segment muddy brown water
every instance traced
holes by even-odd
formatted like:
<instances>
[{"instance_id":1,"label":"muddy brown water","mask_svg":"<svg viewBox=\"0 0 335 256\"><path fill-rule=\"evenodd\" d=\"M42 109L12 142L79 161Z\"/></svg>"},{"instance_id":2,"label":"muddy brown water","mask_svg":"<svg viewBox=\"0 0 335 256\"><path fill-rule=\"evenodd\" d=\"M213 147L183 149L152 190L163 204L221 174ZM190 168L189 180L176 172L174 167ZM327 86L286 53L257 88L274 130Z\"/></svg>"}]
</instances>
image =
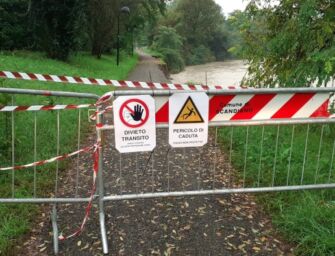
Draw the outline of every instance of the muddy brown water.
<instances>
[{"instance_id":1,"label":"muddy brown water","mask_svg":"<svg viewBox=\"0 0 335 256\"><path fill-rule=\"evenodd\" d=\"M171 79L173 83L190 83L197 84L220 85L225 87L232 86L239 86L243 78L247 73L248 66L247 61L241 60L228 60L230 61L217 62L213 62L201 65L187 66L184 71L177 74L172 74ZM327 87L335 87L335 80L331 80L331 81L327 83Z\"/></svg>"},{"instance_id":2,"label":"muddy brown water","mask_svg":"<svg viewBox=\"0 0 335 256\"><path fill-rule=\"evenodd\" d=\"M245 61L239 60L233 60L229 61L219 62L214 62L201 65L189 66L181 73L171 75L172 82L177 83L186 83L191 82L197 84L219 85L226 86L238 86L246 73L247 73L247 65Z\"/></svg>"}]
</instances>

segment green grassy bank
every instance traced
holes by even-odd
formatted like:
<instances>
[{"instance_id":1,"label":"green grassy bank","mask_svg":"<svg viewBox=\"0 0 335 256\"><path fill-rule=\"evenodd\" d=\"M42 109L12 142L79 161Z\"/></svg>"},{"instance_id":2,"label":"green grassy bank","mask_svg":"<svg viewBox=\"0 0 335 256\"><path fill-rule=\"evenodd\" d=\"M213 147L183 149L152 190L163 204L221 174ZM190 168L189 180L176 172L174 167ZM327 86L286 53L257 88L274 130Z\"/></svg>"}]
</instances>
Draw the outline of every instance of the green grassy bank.
<instances>
[{"instance_id":1,"label":"green grassy bank","mask_svg":"<svg viewBox=\"0 0 335 256\"><path fill-rule=\"evenodd\" d=\"M12 166L12 132L16 133L14 141L15 147L15 165L24 164L53 157L57 154L57 122L59 118L59 142L60 146L59 154L69 153L77 149L78 126L81 125L81 143L85 140L85 136L89 130L87 119L87 110L78 110L52 111L6 113L0 113L0 167ZM30 72L48 74L89 77L121 80L126 78L127 74L133 69L137 62L137 56L132 57L122 56L120 66L116 67L114 56L104 56L99 60L85 53L74 56L66 63L48 59L39 53L24 52L0 53L0 70ZM0 173L0 197L12 197L12 183L14 187L14 197L20 198L25 197L47 197L53 193L55 176L56 164L49 164L36 168L36 173L33 168L15 171L14 176L12 171L4 171ZM0 255L5 255L30 228L35 215L38 211L38 207L33 205L20 205L0 204ZM12 80L8 79L0 79L0 87L20 88L92 93L100 95L114 88L105 87L78 85L73 85L45 82ZM83 100L72 98L18 95L13 98L9 95L0 94L0 105L11 105L13 100L13 105L39 105L72 104L94 103L95 100ZM36 159L34 159L34 130L35 124L37 128L36 145ZM65 172L66 161L61 161L59 167L60 172ZM36 184L34 187L34 178L36 174ZM14 122L14 130L11 129ZM89 167L87 171L92 171Z\"/></svg>"},{"instance_id":2,"label":"green grassy bank","mask_svg":"<svg viewBox=\"0 0 335 256\"><path fill-rule=\"evenodd\" d=\"M249 127L248 131L244 127L220 129L220 139L226 151L232 153L232 164L240 172L241 178L245 174L247 186L252 187L263 186L267 187L272 185L277 186L324 183L335 183L334 160L332 154L335 136L335 125L324 125L323 130L321 125L302 126L298 125L294 127L290 126L281 126L278 133L278 126L258 127ZM330 190L318 191L270 193L258 195L259 200L271 216L276 228L286 240L296 244L295 255L334 255L335 249L335 190ZM243 164L246 156L246 165ZM231 147L231 136L233 142ZM307 138L307 148L305 147ZM306 149L306 158L304 155ZM320 143L322 138L321 149Z\"/></svg>"}]
</instances>

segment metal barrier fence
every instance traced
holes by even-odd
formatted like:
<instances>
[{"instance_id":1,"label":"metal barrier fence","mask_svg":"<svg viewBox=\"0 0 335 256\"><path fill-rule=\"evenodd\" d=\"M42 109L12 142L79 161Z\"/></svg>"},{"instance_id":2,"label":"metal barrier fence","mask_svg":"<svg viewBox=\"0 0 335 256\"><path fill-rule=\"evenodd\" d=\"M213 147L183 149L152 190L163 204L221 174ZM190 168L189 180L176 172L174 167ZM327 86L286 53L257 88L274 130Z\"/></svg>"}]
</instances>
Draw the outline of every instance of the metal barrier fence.
<instances>
[{"instance_id":1,"label":"metal barrier fence","mask_svg":"<svg viewBox=\"0 0 335 256\"><path fill-rule=\"evenodd\" d=\"M11 89L0 88L0 95L11 95L8 99L9 105L16 106L14 94L34 95L37 104L44 103L46 94L54 107L51 113L40 115L35 113L44 109L9 108L2 113L5 117L2 124L6 133L3 137L11 139L6 144L9 154L4 157L0 166L16 166L56 156L62 156L51 164L50 170L42 169L37 165L30 167L31 174L16 174L15 170L5 171L11 176L2 182L10 186L10 193L1 196L0 203L45 203L53 205L52 220L55 254L59 251L58 245L57 204L64 203L69 204L90 202L90 198L86 196L87 190L80 187L82 183L91 185L91 179L80 180L80 174L83 170L82 165L92 174L93 159L87 158L83 164L78 156L90 151L92 147L85 148L81 151L84 141L88 141L90 146L101 140L102 146L99 156L98 190L94 198L98 206L103 252L108 254L108 242L105 224L105 209L110 201L171 197L176 197L247 193L270 192L335 188L334 156L335 150L334 119L326 116L306 118L298 117L309 112L311 117L315 112L310 109L302 110L293 118L259 119L255 118L232 120L221 120L213 115L210 123L209 140L205 146L197 148L172 148L168 143L167 122L167 113L162 110L170 95L179 92L154 90L138 91L116 91L111 94L113 100L119 96L130 95L151 95L156 99L157 147L151 152L145 152L122 154L115 149L113 114L103 112L100 105L97 112L97 135L90 138L83 138L87 132L87 125L83 126L83 109L92 106L100 98L96 95L90 94ZM335 91L334 87L307 89L268 89L225 91L207 91L213 104L215 96L235 95L242 103L245 96L247 101L251 100L250 94L263 96L276 94L290 99L292 94L315 94L316 99L328 100ZM69 169L75 173L74 180L66 181L60 172L65 166L58 162L75 149L78 155ZM53 97L89 99L86 105L66 105L66 99L61 105L55 105ZM39 175L54 176L53 184L48 184L48 188L38 189ZM75 136L77 147L73 149L62 141L62 132ZM15 181L19 178L29 180L30 189L25 189L24 193L17 188ZM70 119L75 121L62 125L62 117L68 107ZM54 125L54 132L48 132L43 124L43 119ZM18 131L16 127L17 122L25 123L24 131ZM49 140L50 144L39 148L40 140ZM32 158L19 159L19 155L28 155L32 151ZM318 145L311 145L310 141L315 142L317 137ZM53 150L40 153L46 147ZM23 113L15 113L21 110L28 110ZM39 183L45 182L45 176ZM24 147L18 149L18 144ZM19 135L20 143L16 140ZM306 106L306 102L299 103Z\"/></svg>"},{"instance_id":2,"label":"metal barrier fence","mask_svg":"<svg viewBox=\"0 0 335 256\"><path fill-rule=\"evenodd\" d=\"M3 189L0 196L0 203L12 203L17 204L26 203L49 204L53 206L51 216L53 233L54 253L59 253L58 245L59 235L57 221L58 204L63 203L69 204L86 203L91 199L87 195L87 190L81 189L81 183L87 183L91 187L91 179L80 180L80 172L87 171L91 178L93 163L89 163L85 169L81 168L80 155L91 154L93 145L96 140L95 135L91 146L83 147L88 129L87 122L83 111L96 102L99 96L93 94L53 91L46 91L8 88L0 88L1 103L0 107L1 142L0 154L1 166L1 185ZM68 181L64 173L64 168L69 168L76 179ZM84 101L88 104L73 105L74 99ZM64 164L64 159L73 158L71 163ZM33 107L26 104L29 97L33 103ZM69 143L70 136L74 139ZM1 106L3 104L8 106Z\"/></svg>"}]
</instances>

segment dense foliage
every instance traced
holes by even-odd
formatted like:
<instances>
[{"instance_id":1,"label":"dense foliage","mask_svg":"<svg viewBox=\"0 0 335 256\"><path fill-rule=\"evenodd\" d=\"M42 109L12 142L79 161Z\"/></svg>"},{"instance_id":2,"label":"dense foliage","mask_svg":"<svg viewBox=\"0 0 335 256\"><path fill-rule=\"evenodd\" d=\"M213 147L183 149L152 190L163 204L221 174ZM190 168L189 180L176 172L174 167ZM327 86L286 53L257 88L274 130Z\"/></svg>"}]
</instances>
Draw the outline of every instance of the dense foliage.
<instances>
[{"instance_id":1,"label":"dense foliage","mask_svg":"<svg viewBox=\"0 0 335 256\"><path fill-rule=\"evenodd\" d=\"M31 29L26 21L28 13L27 12L28 7L27 3L18 2L14 1L4 1L0 3L0 50L12 50L26 48L31 47Z\"/></svg>"},{"instance_id":2,"label":"dense foliage","mask_svg":"<svg viewBox=\"0 0 335 256\"><path fill-rule=\"evenodd\" d=\"M170 71L176 71L180 70L184 68L184 62L181 56L182 48L182 44L181 37L177 33L175 29L169 27L161 26L158 31L156 35L154 40L153 49L159 51L162 55L165 62L167 66Z\"/></svg>"},{"instance_id":3,"label":"dense foliage","mask_svg":"<svg viewBox=\"0 0 335 256\"><path fill-rule=\"evenodd\" d=\"M315 84L322 85L328 82L335 74L335 1L331 0L308 0L304 1L292 0L280 1L277 5L270 4L270 0L267 0L265 4L261 4L257 1L250 4L243 15L236 21L239 25L243 37L244 43L242 47L242 56L249 60L250 65L249 70L249 76L246 80L247 84L258 86L309 86Z\"/></svg>"},{"instance_id":4,"label":"dense foliage","mask_svg":"<svg viewBox=\"0 0 335 256\"><path fill-rule=\"evenodd\" d=\"M231 57L229 50L234 46L236 37L232 35L236 29L222 14L221 7L212 0L195 1L191 0L136 0L68 0L64 1L42 0L3 0L0 4L0 50L17 50L26 49L34 51L44 51L48 57L65 61L69 58L70 54L80 51L88 51L99 59L104 52L114 53L117 46L118 33L121 48L131 53L134 46L135 41L143 42L161 54L171 72L177 72L183 69L185 65L196 64L225 59ZM130 13L121 11L122 5L130 8Z\"/></svg>"},{"instance_id":5,"label":"dense foliage","mask_svg":"<svg viewBox=\"0 0 335 256\"><path fill-rule=\"evenodd\" d=\"M145 23L154 23L158 14L164 12L166 1L144 0L133 1L125 0L68 0L64 1L42 0L4 0L0 2L0 50L17 50L26 49L36 51L45 51L48 57L61 60L67 60L72 52L77 52L82 50L89 51L99 59L104 52L111 52L116 49L117 33L119 29L121 45L123 49L132 47L136 29L143 27ZM129 15L120 11L122 6L128 6L130 10Z\"/></svg>"},{"instance_id":6,"label":"dense foliage","mask_svg":"<svg viewBox=\"0 0 335 256\"><path fill-rule=\"evenodd\" d=\"M169 64L168 65L171 71L179 71L184 67L179 60L181 60L188 65L204 63L217 60L222 60L229 56L228 49L227 32L224 27L225 19L221 11L221 7L212 0L195 1L189 0L177 0L170 4L166 13L159 21L157 27L153 30L155 34L153 45L156 51L160 52L164 57L164 59L171 59L171 54L172 46L169 47L168 53L164 47L160 48L160 43L155 42L160 36L162 29L167 28L173 29L183 44L177 46L174 50L173 59L178 60ZM176 65L171 66L173 63Z\"/></svg>"}]
</instances>

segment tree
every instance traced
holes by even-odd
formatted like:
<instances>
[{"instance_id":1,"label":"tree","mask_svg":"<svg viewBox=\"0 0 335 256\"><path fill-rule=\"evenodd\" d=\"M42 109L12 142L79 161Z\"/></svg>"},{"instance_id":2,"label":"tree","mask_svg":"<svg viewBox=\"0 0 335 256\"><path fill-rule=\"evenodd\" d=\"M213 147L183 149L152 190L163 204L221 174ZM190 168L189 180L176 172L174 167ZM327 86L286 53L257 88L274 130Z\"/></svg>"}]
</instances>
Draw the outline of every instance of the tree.
<instances>
[{"instance_id":1,"label":"tree","mask_svg":"<svg viewBox=\"0 0 335 256\"><path fill-rule=\"evenodd\" d=\"M184 62L181 55L182 45L181 37L176 33L175 29L163 26L158 29L158 32L154 40L153 48L157 51L161 53L163 57L163 59L167 65L168 69L172 72L177 72L181 71L184 67Z\"/></svg>"},{"instance_id":2,"label":"tree","mask_svg":"<svg viewBox=\"0 0 335 256\"><path fill-rule=\"evenodd\" d=\"M18 49L31 48L33 43L31 36L32 32L27 22L27 18L29 18L29 2L25 1L3 0L0 4L0 50L14 50Z\"/></svg>"},{"instance_id":3,"label":"tree","mask_svg":"<svg viewBox=\"0 0 335 256\"><path fill-rule=\"evenodd\" d=\"M335 2L331 0L291 0L281 1L276 5L271 5L269 0L267 0L265 5L260 5L259 1L253 1L248 7L245 12L247 19L241 21L240 27L245 44L243 50L244 57L250 62L249 75L244 81L250 85L261 86L310 86L315 83L320 86L326 83L335 76Z\"/></svg>"},{"instance_id":4,"label":"tree","mask_svg":"<svg viewBox=\"0 0 335 256\"><path fill-rule=\"evenodd\" d=\"M89 0L89 7L88 11L89 23L89 33L91 49L91 54L97 56L95 57L100 58L102 54L106 49L113 38L113 32L114 34L116 29L117 23L117 16L119 13L120 1L100 0Z\"/></svg>"},{"instance_id":5,"label":"tree","mask_svg":"<svg viewBox=\"0 0 335 256\"><path fill-rule=\"evenodd\" d=\"M30 18L35 36L36 44L40 46L47 53L48 57L61 60L66 61L72 51L76 49L76 45L80 30L78 27L83 25L78 18L82 17L82 13L84 12L87 2L82 0L69 0L63 1L43 0L33 0L31 8L32 13Z\"/></svg>"},{"instance_id":6,"label":"tree","mask_svg":"<svg viewBox=\"0 0 335 256\"><path fill-rule=\"evenodd\" d=\"M90 31L91 53L99 58L102 53L114 47L117 36L117 21L119 15L120 21L120 29L125 38L129 39L127 41L123 41L123 45L131 44L134 30L142 27L146 22L153 23L157 20L157 16L165 11L165 1L163 0L155 1L157 0L139 0L135 1L131 0L89 0L89 17ZM128 6L130 10L130 15L126 17L120 13L121 6Z\"/></svg>"}]
</instances>

